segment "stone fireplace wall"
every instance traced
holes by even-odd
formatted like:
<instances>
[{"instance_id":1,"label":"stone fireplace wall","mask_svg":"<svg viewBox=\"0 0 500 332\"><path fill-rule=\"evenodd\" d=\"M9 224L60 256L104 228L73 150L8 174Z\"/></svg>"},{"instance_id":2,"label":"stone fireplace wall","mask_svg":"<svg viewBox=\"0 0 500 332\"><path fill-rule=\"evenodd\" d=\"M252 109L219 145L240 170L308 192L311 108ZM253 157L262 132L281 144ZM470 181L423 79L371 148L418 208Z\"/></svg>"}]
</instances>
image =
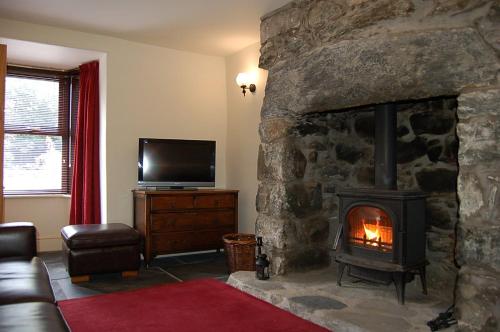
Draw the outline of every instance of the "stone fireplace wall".
<instances>
[{"instance_id":1,"label":"stone fireplace wall","mask_svg":"<svg viewBox=\"0 0 500 332\"><path fill-rule=\"evenodd\" d=\"M457 102L455 97L414 102L398 103L398 138L397 142L398 172L398 188L408 190L421 190L428 194L427 205L427 246L428 258L431 263L428 269L428 279L433 291L440 290L451 299L456 273L454 259L455 237L455 228L458 212L458 204L456 192L458 143L456 136L456 118ZM333 238L339 223L338 199L336 193L337 188L374 188L374 107L361 107L342 112L325 112L308 114L299 121L299 126L294 129L294 143L306 160L303 181L310 188L322 188L315 196L322 199L321 212L324 218L329 220L329 245L333 244ZM308 211L301 209L306 216Z\"/></svg>"},{"instance_id":2,"label":"stone fireplace wall","mask_svg":"<svg viewBox=\"0 0 500 332\"><path fill-rule=\"evenodd\" d=\"M405 1L331 0L297 0L262 18L260 67L269 70L260 128L259 178L257 233L264 237L266 250L271 256L273 273L278 273L329 265L331 260L331 238L335 231L335 191L337 185L369 185L371 181L372 146L370 141L371 119L368 111L362 112L363 107L379 103L432 98L439 96L458 96L458 187L454 190L457 168L452 151L455 147L453 129L449 127L454 111L454 100L448 98L409 103L408 110L400 112L398 182L400 189L418 187L432 194L428 201L430 226L428 232L429 259L445 270L430 272L436 287L454 277L454 260L460 267L456 292L460 330L486 330L498 327L499 314L496 308L500 292L496 279L500 278L499 250L500 226L498 188L500 176L499 124L500 104L500 3L496 1L464 0Z\"/></svg>"}]
</instances>

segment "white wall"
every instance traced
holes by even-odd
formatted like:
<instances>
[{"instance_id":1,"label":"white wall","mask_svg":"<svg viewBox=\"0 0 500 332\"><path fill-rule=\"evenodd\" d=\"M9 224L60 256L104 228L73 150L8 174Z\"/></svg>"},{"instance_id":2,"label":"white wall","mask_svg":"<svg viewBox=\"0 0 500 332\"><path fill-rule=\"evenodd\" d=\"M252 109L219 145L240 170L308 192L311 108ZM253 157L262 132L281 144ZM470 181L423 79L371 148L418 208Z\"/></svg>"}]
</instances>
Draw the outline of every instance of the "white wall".
<instances>
[{"instance_id":1,"label":"white wall","mask_svg":"<svg viewBox=\"0 0 500 332\"><path fill-rule=\"evenodd\" d=\"M227 187L240 190L239 197L239 231L246 233L255 233L255 222L257 215L255 205L255 199L258 185L257 178L257 165L258 149L260 141L258 130L260 119L260 112L262 105L267 77L267 72L258 68L259 52L260 44L256 43L226 58L227 104L228 113L227 146ZM248 92L245 98L234 81L239 72L254 72L257 77L256 85L257 89L254 94Z\"/></svg>"},{"instance_id":2,"label":"white wall","mask_svg":"<svg viewBox=\"0 0 500 332\"><path fill-rule=\"evenodd\" d=\"M135 187L137 179L137 137L208 139L217 140L217 169L216 178L218 187L226 187L226 141L227 121L226 78L224 58L202 55L131 42L115 38L27 23L0 19L0 37L92 50L106 53L106 79L102 88L107 93L102 109L106 129L103 150L106 174L102 174L106 212L104 217L107 222L120 222L133 225L131 190ZM6 221L18 218L35 221L40 233L45 237L53 237L61 225L52 226L67 219L67 198L6 198ZM56 250L61 247L47 244L40 247L47 250Z\"/></svg>"},{"instance_id":3,"label":"white wall","mask_svg":"<svg viewBox=\"0 0 500 332\"><path fill-rule=\"evenodd\" d=\"M59 195L55 196L35 196L28 198L22 197L6 198L5 203L5 221L30 221L37 225L37 235L38 241L37 246L39 251L52 251L61 249L60 230L61 227L68 224L70 200L67 196Z\"/></svg>"}]
</instances>

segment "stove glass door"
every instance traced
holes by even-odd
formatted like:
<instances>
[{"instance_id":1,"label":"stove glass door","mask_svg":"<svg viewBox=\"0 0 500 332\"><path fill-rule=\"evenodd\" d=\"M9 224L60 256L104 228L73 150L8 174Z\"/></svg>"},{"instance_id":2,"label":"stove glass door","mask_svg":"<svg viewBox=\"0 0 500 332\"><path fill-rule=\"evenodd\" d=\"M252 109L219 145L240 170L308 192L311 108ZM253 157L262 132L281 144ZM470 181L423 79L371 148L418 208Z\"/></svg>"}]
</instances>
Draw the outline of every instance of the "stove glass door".
<instances>
[{"instance_id":1,"label":"stove glass door","mask_svg":"<svg viewBox=\"0 0 500 332\"><path fill-rule=\"evenodd\" d=\"M352 208L347 215L348 231L348 242L352 245L386 253L393 251L393 224L388 214L383 210L379 208L367 205L360 205Z\"/></svg>"}]
</instances>

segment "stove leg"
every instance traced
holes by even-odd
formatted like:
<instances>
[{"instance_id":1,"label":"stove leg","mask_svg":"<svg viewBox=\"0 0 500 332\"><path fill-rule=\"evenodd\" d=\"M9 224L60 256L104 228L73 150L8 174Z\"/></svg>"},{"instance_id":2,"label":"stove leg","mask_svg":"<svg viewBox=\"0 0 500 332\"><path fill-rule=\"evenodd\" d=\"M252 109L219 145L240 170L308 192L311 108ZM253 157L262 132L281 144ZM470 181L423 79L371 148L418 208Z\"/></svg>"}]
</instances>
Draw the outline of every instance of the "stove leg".
<instances>
[{"instance_id":1,"label":"stove leg","mask_svg":"<svg viewBox=\"0 0 500 332\"><path fill-rule=\"evenodd\" d=\"M425 265L419 268L419 273L420 279L422 286L422 290L423 294L427 295L427 291L426 276L426 269Z\"/></svg>"},{"instance_id":2,"label":"stove leg","mask_svg":"<svg viewBox=\"0 0 500 332\"><path fill-rule=\"evenodd\" d=\"M394 272L392 276L396 289L397 294L398 302L400 305L404 305L405 297L406 272Z\"/></svg>"},{"instance_id":3,"label":"stove leg","mask_svg":"<svg viewBox=\"0 0 500 332\"><path fill-rule=\"evenodd\" d=\"M340 286L341 286L341 281L344 270L347 264L340 262L338 268L337 281L337 285Z\"/></svg>"}]
</instances>

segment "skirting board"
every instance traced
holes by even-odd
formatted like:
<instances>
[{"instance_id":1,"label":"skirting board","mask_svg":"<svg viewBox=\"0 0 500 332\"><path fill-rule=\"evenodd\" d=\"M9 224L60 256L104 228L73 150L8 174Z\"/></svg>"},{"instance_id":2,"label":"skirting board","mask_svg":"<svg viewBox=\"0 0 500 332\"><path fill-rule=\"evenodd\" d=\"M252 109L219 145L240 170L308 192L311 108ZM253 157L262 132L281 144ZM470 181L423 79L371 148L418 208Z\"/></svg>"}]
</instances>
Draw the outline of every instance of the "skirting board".
<instances>
[{"instance_id":1,"label":"skirting board","mask_svg":"<svg viewBox=\"0 0 500 332\"><path fill-rule=\"evenodd\" d=\"M60 235L56 235L58 236L50 236L38 237L37 240L37 248L39 252L41 252L60 251L62 247L62 240Z\"/></svg>"}]
</instances>

